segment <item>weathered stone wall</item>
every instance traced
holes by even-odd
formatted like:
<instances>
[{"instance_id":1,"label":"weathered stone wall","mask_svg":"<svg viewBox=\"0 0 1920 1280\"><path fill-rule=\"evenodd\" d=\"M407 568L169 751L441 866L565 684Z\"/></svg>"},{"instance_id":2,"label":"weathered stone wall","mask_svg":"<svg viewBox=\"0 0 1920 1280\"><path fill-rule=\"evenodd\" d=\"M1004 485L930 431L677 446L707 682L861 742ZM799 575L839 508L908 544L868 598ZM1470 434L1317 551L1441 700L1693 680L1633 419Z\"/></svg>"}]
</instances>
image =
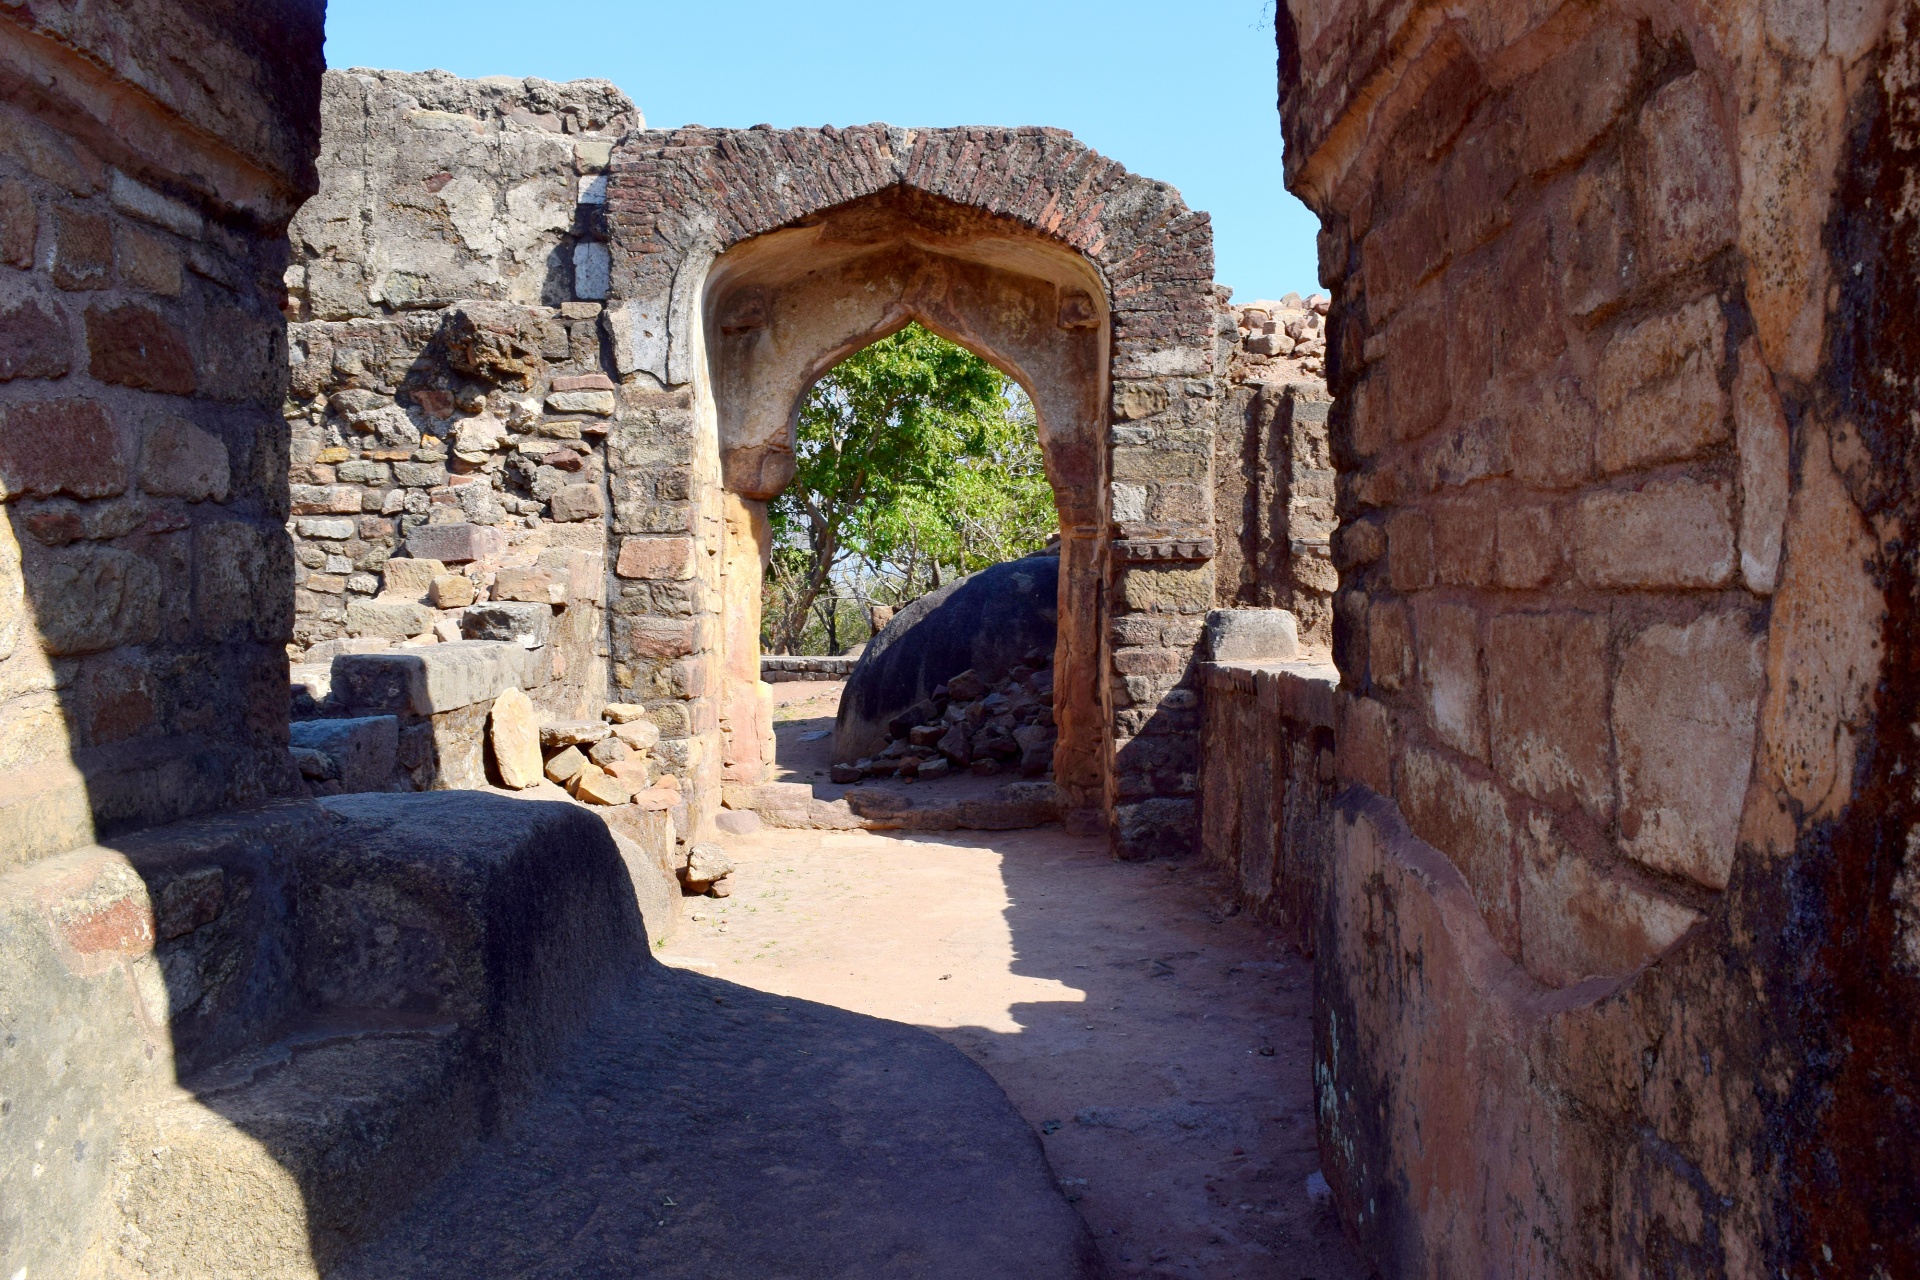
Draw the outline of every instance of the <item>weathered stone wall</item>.
<instances>
[{"instance_id":1,"label":"weathered stone wall","mask_svg":"<svg viewBox=\"0 0 1920 1280\"><path fill-rule=\"evenodd\" d=\"M1286 663L1210 662L1202 667L1203 723L1201 733L1201 855L1221 870L1243 904L1271 923L1302 953L1312 955L1321 887L1330 869L1334 828L1336 671L1326 662L1299 661Z\"/></svg>"},{"instance_id":2,"label":"weathered stone wall","mask_svg":"<svg viewBox=\"0 0 1920 1280\"><path fill-rule=\"evenodd\" d=\"M285 660L292 564L284 538L286 349L279 306L286 220L312 187L321 6L288 0L249 7L224 3L8 6L0 16L0 649L0 870L114 831L280 794L297 784L286 753Z\"/></svg>"},{"instance_id":3,"label":"weathered stone wall","mask_svg":"<svg viewBox=\"0 0 1920 1280\"><path fill-rule=\"evenodd\" d=\"M606 695L605 437L616 399L602 359L601 304L607 285L603 176L613 143L640 120L632 104L604 81L460 80L441 72L405 73L329 71L324 82L320 191L294 221L295 261L288 271L293 376L289 403L297 645L308 648L342 638L396 643L491 638L503 627L532 639L497 603L554 608L537 639L552 662L550 677L528 686L543 708L559 716L593 714Z\"/></svg>"},{"instance_id":4,"label":"weathered stone wall","mask_svg":"<svg viewBox=\"0 0 1920 1280\"><path fill-rule=\"evenodd\" d=\"M1322 216L1321 275L1335 289L1327 344L1338 511L1339 814L1316 921L1321 1147L1342 1213L1390 1275L1903 1274L1920 1270L1920 1168L1901 1134L1920 1091L1911 883L1915 700L1910 597L1913 229L1898 186L1911 171L1913 6L1878 3L1439 4L1290 0L1279 12L1288 184Z\"/></svg>"},{"instance_id":5,"label":"weathered stone wall","mask_svg":"<svg viewBox=\"0 0 1920 1280\"><path fill-rule=\"evenodd\" d=\"M1217 603L1222 607L1287 608L1299 618L1301 639L1318 652L1331 649L1332 597L1338 581L1331 560L1330 539L1334 526L1334 476L1327 431L1330 400L1324 383L1326 295L1231 306L1235 342L1225 365L1226 380L1214 442Z\"/></svg>"}]
</instances>

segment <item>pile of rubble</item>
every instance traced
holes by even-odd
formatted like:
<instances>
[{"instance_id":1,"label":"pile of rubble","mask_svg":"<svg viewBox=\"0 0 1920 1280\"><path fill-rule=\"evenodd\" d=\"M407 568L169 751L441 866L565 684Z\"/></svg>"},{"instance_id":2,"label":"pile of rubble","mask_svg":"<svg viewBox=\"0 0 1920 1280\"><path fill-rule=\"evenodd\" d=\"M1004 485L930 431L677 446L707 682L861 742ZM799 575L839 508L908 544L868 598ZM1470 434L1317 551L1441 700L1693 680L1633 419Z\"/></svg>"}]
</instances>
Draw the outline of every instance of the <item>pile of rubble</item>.
<instances>
[{"instance_id":1,"label":"pile of rubble","mask_svg":"<svg viewBox=\"0 0 1920 1280\"><path fill-rule=\"evenodd\" d=\"M987 777L1013 767L1029 778L1050 775L1057 733L1053 713L1052 649L1035 648L1009 670L1005 678L990 684L974 670L964 671L888 723L890 743L871 757L832 767L831 778L835 783L853 783L868 778L896 776L907 782L933 780L963 769Z\"/></svg>"},{"instance_id":2,"label":"pile of rubble","mask_svg":"<svg viewBox=\"0 0 1920 1280\"><path fill-rule=\"evenodd\" d=\"M1325 377L1326 316L1331 304L1328 295L1316 293L1305 299L1291 293L1279 301L1259 301L1230 308L1240 336L1239 360L1253 371L1272 362L1282 364L1289 376ZM1263 371L1258 376L1272 381L1271 371Z\"/></svg>"}]
</instances>

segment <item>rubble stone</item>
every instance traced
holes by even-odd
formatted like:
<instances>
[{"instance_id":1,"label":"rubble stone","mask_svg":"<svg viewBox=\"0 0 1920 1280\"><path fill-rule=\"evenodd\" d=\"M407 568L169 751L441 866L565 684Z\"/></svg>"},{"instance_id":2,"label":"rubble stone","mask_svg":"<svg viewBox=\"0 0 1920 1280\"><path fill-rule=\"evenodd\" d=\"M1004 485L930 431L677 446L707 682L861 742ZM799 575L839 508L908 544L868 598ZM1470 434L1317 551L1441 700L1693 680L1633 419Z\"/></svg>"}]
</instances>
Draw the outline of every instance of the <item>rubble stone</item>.
<instances>
[{"instance_id":1,"label":"rubble stone","mask_svg":"<svg viewBox=\"0 0 1920 1280\"><path fill-rule=\"evenodd\" d=\"M517 689L507 689L494 700L489 717L489 741L502 786L521 791L540 782L544 768L540 748L541 744L534 706L524 693Z\"/></svg>"}]
</instances>

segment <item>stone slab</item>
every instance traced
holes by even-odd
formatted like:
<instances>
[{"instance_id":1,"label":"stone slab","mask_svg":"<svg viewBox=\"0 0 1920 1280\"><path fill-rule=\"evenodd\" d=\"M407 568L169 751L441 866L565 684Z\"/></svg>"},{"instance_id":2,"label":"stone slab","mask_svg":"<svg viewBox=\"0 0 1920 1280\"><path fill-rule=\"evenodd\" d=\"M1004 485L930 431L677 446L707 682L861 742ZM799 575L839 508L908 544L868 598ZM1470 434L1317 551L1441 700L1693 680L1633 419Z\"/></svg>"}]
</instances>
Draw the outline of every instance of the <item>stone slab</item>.
<instances>
[{"instance_id":1,"label":"stone slab","mask_svg":"<svg viewBox=\"0 0 1920 1280\"><path fill-rule=\"evenodd\" d=\"M490 641L461 641L401 652L338 656L333 663L332 680L336 701L346 709L366 712L428 716L492 700L508 688L520 688L527 664L519 645Z\"/></svg>"}]
</instances>

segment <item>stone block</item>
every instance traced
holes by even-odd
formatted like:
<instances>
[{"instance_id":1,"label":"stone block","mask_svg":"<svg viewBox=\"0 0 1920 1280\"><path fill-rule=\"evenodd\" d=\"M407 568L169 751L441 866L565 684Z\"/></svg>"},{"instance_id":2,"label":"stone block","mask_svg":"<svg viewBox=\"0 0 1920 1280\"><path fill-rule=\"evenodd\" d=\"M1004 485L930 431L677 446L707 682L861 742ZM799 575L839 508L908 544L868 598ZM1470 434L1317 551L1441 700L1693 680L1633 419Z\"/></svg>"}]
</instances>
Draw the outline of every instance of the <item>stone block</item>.
<instances>
[{"instance_id":1,"label":"stone block","mask_svg":"<svg viewBox=\"0 0 1920 1280\"><path fill-rule=\"evenodd\" d=\"M364 494L358 487L350 485L310 485L294 484L289 486L292 512L296 515L335 514L349 514L361 511L364 501Z\"/></svg>"},{"instance_id":2,"label":"stone block","mask_svg":"<svg viewBox=\"0 0 1920 1280\"><path fill-rule=\"evenodd\" d=\"M1618 751L1621 797L1621 848L1645 865L1719 889L1728 884L1753 755L1758 702L1764 687L1762 640L1744 613L1707 613L1686 625L1656 624L1637 637L1624 654L1613 702L1613 729Z\"/></svg>"},{"instance_id":3,"label":"stone block","mask_svg":"<svg viewBox=\"0 0 1920 1280\"><path fill-rule=\"evenodd\" d=\"M1391 796L1393 792L1394 733L1391 715L1384 703L1372 698L1342 695L1337 703L1336 750L1336 775L1341 784L1365 786L1383 796Z\"/></svg>"},{"instance_id":4,"label":"stone block","mask_svg":"<svg viewBox=\"0 0 1920 1280\"><path fill-rule=\"evenodd\" d=\"M1573 548L1576 573L1585 582L1593 586L1667 588L1722 586L1731 579L1736 559L1730 488L1724 481L1685 478L1650 481L1638 489L1603 490L1583 496L1575 507Z\"/></svg>"},{"instance_id":5,"label":"stone block","mask_svg":"<svg viewBox=\"0 0 1920 1280\"><path fill-rule=\"evenodd\" d=\"M50 273L56 286L64 290L93 290L109 288L112 283L112 240L109 220L105 215L81 208L59 205L54 208L54 250Z\"/></svg>"},{"instance_id":6,"label":"stone block","mask_svg":"<svg viewBox=\"0 0 1920 1280\"><path fill-rule=\"evenodd\" d=\"M545 776L557 784L565 786L574 778L587 763L586 755L575 746L567 746L548 759L544 767Z\"/></svg>"},{"instance_id":7,"label":"stone block","mask_svg":"<svg viewBox=\"0 0 1920 1280\"><path fill-rule=\"evenodd\" d=\"M548 604L552 602L553 579L546 571L535 568L503 568L497 572L491 592L492 598L497 601L515 601Z\"/></svg>"},{"instance_id":8,"label":"stone block","mask_svg":"<svg viewBox=\"0 0 1920 1280\"><path fill-rule=\"evenodd\" d=\"M1593 977L1617 977L1631 972L1665 952L1700 919L1698 913L1655 892L1619 872L1601 867L1556 839L1545 817L1534 817L1520 834L1522 853L1519 885L1521 946L1525 967L1536 979L1551 986L1564 987Z\"/></svg>"},{"instance_id":9,"label":"stone block","mask_svg":"<svg viewBox=\"0 0 1920 1280\"><path fill-rule=\"evenodd\" d=\"M1418 666L1430 724L1440 739L1465 754L1485 763L1489 757L1488 730L1478 636L1478 615L1472 607L1458 604L1423 600L1415 607Z\"/></svg>"},{"instance_id":10,"label":"stone block","mask_svg":"<svg viewBox=\"0 0 1920 1280\"><path fill-rule=\"evenodd\" d=\"M501 784L509 789L522 790L536 785L541 779L544 767L536 712L530 700L518 689L510 688L502 692L494 701L489 714L489 742Z\"/></svg>"},{"instance_id":11,"label":"stone block","mask_svg":"<svg viewBox=\"0 0 1920 1280\"><path fill-rule=\"evenodd\" d=\"M601 518L606 510L604 495L597 484L583 483L566 485L554 494L549 502L552 518L557 522L568 523Z\"/></svg>"},{"instance_id":12,"label":"stone block","mask_svg":"<svg viewBox=\"0 0 1920 1280\"><path fill-rule=\"evenodd\" d=\"M576 298L588 300L603 300L608 297L610 288L611 258L609 247L603 243L579 242L573 248L574 294ZM567 408L558 411L577 412L582 410Z\"/></svg>"},{"instance_id":13,"label":"stone block","mask_svg":"<svg viewBox=\"0 0 1920 1280\"><path fill-rule=\"evenodd\" d=\"M1437 503L1430 512L1435 576L1438 583L1460 586L1483 586L1491 583L1494 577L1496 518L1497 507L1486 501L1461 500Z\"/></svg>"},{"instance_id":14,"label":"stone block","mask_svg":"<svg viewBox=\"0 0 1920 1280\"><path fill-rule=\"evenodd\" d=\"M115 229L115 262L122 281L133 288L168 297L179 297L185 284L182 254L166 237L152 234L129 224L123 224Z\"/></svg>"},{"instance_id":15,"label":"stone block","mask_svg":"<svg viewBox=\"0 0 1920 1280\"><path fill-rule=\"evenodd\" d=\"M1717 297L1708 297L1644 321L1615 336L1602 353L1596 383L1601 414L1595 457L1602 471L1608 473L1689 457L1727 438L1726 397L1718 381L1726 326Z\"/></svg>"},{"instance_id":16,"label":"stone block","mask_svg":"<svg viewBox=\"0 0 1920 1280\"><path fill-rule=\"evenodd\" d=\"M24 494L45 497L63 493L80 499L118 495L127 489L128 466L119 431L105 409L96 401L76 399L17 402L0 413L0 491L10 496Z\"/></svg>"},{"instance_id":17,"label":"stone block","mask_svg":"<svg viewBox=\"0 0 1920 1280\"><path fill-rule=\"evenodd\" d=\"M661 736L660 729L649 720L641 719L614 723L612 733L633 749L644 752L653 749L658 743Z\"/></svg>"},{"instance_id":18,"label":"stone block","mask_svg":"<svg viewBox=\"0 0 1920 1280\"><path fill-rule=\"evenodd\" d=\"M475 602L477 591L472 579L462 574L444 573L435 577L429 586L427 600L436 609L463 609Z\"/></svg>"},{"instance_id":19,"label":"stone block","mask_svg":"<svg viewBox=\"0 0 1920 1280\"><path fill-rule=\"evenodd\" d=\"M1495 572L1497 584L1504 588L1525 590L1546 586L1559 571L1562 552L1562 537L1552 509L1544 504L1514 505L1500 506L1495 521Z\"/></svg>"},{"instance_id":20,"label":"stone block","mask_svg":"<svg viewBox=\"0 0 1920 1280\"><path fill-rule=\"evenodd\" d=\"M1375 598L1368 607L1367 620L1368 670L1373 685L1388 692L1400 692L1409 686L1414 676L1414 660L1412 626L1407 606L1393 599Z\"/></svg>"},{"instance_id":21,"label":"stone block","mask_svg":"<svg viewBox=\"0 0 1920 1280\"><path fill-rule=\"evenodd\" d=\"M1431 586L1434 581L1434 555L1432 521L1426 513L1417 511L1400 511L1389 518L1386 529L1389 582L1396 592L1412 592Z\"/></svg>"},{"instance_id":22,"label":"stone block","mask_svg":"<svg viewBox=\"0 0 1920 1280\"><path fill-rule=\"evenodd\" d=\"M1634 73L1641 55L1637 32L1625 23L1607 23L1530 75L1517 90L1513 112L1521 124L1518 159L1526 173L1548 173L1587 151L1619 116L1634 85Z\"/></svg>"},{"instance_id":23,"label":"stone block","mask_svg":"<svg viewBox=\"0 0 1920 1280\"><path fill-rule=\"evenodd\" d=\"M1128 608L1145 612L1182 613L1201 614L1211 607L1214 599L1214 575L1211 565L1179 566L1137 565L1122 569L1122 598Z\"/></svg>"},{"instance_id":24,"label":"stone block","mask_svg":"<svg viewBox=\"0 0 1920 1280\"><path fill-rule=\"evenodd\" d=\"M1733 393L1739 463L1740 503L1739 551L1743 578L1750 591L1769 595L1776 586L1790 486L1790 441L1788 428L1771 375L1757 341L1749 339L1742 345Z\"/></svg>"},{"instance_id":25,"label":"stone block","mask_svg":"<svg viewBox=\"0 0 1920 1280\"><path fill-rule=\"evenodd\" d=\"M1447 856L1464 877L1493 936L1510 958L1519 955L1520 938L1513 897L1513 829L1504 798L1494 782L1472 774L1444 753L1420 747L1410 747L1401 762L1399 803L1415 835Z\"/></svg>"},{"instance_id":26,"label":"stone block","mask_svg":"<svg viewBox=\"0 0 1920 1280\"><path fill-rule=\"evenodd\" d=\"M613 729L603 720L571 720L549 721L541 726L541 744L548 750L557 750L565 746L592 746L610 737Z\"/></svg>"},{"instance_id":27,"label":"stone block","mask_svg":"<svg viewBox=\"0 0 1920 1280\"><path fill-rule=\"evenodd\" d=\"M527 649L537 649L547 644L553 617L552 606L543 603L487 602L468 606L461 616L462 635L468 640L510 642Z\"/></svg>"},{"instance_id":28,"label":"stone block","mask_svg":"<svg viewBox=\"0 0 1920 1280\"><path fill-rule=\"evenodd\" d=\"M1526 395L1518 398L1508 439L1514 477L1542 489L1567 489L1585 481L1592 475L1595 441L1599 428L1599 411L1577 379L1551 376L1534 381Z\"/></svg>"},{"instance_id":29,"label":"stone block","mask_svg":"<svg viewBox=\"0 0 1920 1280\"><path fill-rule=\"evenodd\" d=\"M1207 649L1214 662L1282 662L1294 660L1299 651L1297 619L1287 609L1214 609L1207 614L1205 626Z\"/></svg>"},{"instance_id":30,"label":"stone block","mask_svg":"<svg viewBox=\"0 0 1920 1280\"><path fill-rule=\"evenodd\" d=\"M446 464L437 462L395 461L392 468L394 483L405 488L431 488L447 484L449 478Z\"/></svg>"},{"instance_id":31,"label":"stone block","mask_svg":"<svg viewBox=\"0 0 1920 1280\"><path fill-rule=\"evenodd\" d=\"M643 704L627 703L610 703L603 708L602 717L615 725L645 722L647 717L647 709Z\"/></svg>"},{"instance_id":32,"label":"stone block","mask_svg":"<svg viewBox=\"0 0 1920 1280\"><path fill-rule=\"evenodd\" d=\"M518 646L491 642L459 641L401 652L337 655L333 660L332 684L335 700L345 709L428 717L492 701L507 689L521 687L525 653Z\"/></svg>"},{"instance_id":33,"label":"stone block","mask_svg":"<svg viewBox=\"0 0 1920 1280\"><path fill-rule=\"evenodd\" d=\"M1160 857L1182 857L1191 851L1198 834L1198 812L1196 803L1191 799L1163 797L1113 806L1113 847L1115 856L1124 860L1142 860Z\"/></svg>"},{"instance_id":34,"label":"stone block","mask_svg":"<svg viewBox=\"0 0 1920 1280\"><path fill-rule=\"evenodd\" d=\"M148 438L143 453L139 481L141 489L152 496L181 498L193 502L208 500L226 502L232 481L228 449L219 438L187 421L171 417L160 424Z\"/></svg>"},{"instance_id":35,"label":"stone block","mask_svg":"<svg viewBox=\"0 0 1920 1280\"><path fill-rule=\"evenodd\" d=\"M395 777L398 763L399 721L393 714L366 717L296 721L290 725L290 745L326 756L332 767L326 776L339 780L341 793L388 791Z\"/></svg>"},{"instance_id":36,"label":"stone block","mask_svg":"<svg viewBox=\"0 0 1920 1280\"><path fill-rule=\"evenodd\" d=\"M1610 745L1607 729L1608 679L1607 622L1604 616L1563 612L1505 614L1490 620L1485 648L1493 768L1511 787L1549 803L1572 801L1603 822L1612 814L1613 786Z\"/></svg>"},{"instance_id":37,"label":"stone block","mask_svg":"<svg viewBox=\"0 0 1920 1280\"><path fill-rule=\"evenodd\" d=\"M641 616L615 618L614 623L614 638L632 657L653 660L681 658L696 652L698 629L695 620L686 618Z\"/></svg>"},{"instance_id":38,"label":"stone block","mask_svg":"<svg viewBox=\"0 0 1920 1280\"><path fill-rule=\"evenodd\" d=\"M347 627L349 634L356 636L378 636L400 639L410 638L428 631L435 620L433 610L412 600L377 597L369 600L353 600L347 604Z\"/></svg>"},{"instance_id":39,"label":"stone block","mask_svg":"<svg viewBox=\"0 0 1920 1280\"><path fill-rule=\"evenodd\" d=\"M324 540L344 540L352 538L357 530L354 520L342 518L304 518L295 521L296 531L301 538Z\"/></svg>"},{"instance_id":40,"label":"stone block","mask_svg":"<svg viewBox=\"0 0 1920 1280\"><path fill-rule=\"evenodd\" d=\"M68 373L72 365L71 351L72 337L63 312L36 299L30 298L8 307L0 307L0 382L18 378L59 378Z\"/></svg>"},{"instance_id":41,"label":"stone block","mask_svg":"<svg viewBox=\"0 0 1920 1280\"><path fill-rule=\"evenodd\" d=\"M1116 382L1113 391L1113 417L1119 421L1130 421L1150 417L1166 410L1170 402L1169 393L1164 384L1157 382Z\"/></svg>"},{"instance_id":42,"label":"stone block","mask_svg":"<svg viewBox=\"0 0 1920 1280\"><path fill-rule=\"evenodd\" d=\"M633 579L684 580L693 577L695 565L694 539L683 537L629 537L623 539L615 569L617 576Z\"/></svg>"},{"instance_id":43,"label":"stone block","mask_svg":"<svg viewBox=\"0 0 1920 1280\"><path fill-rule=\"evenodd\" d=\"M1697 69L1662 86L1642 107L1639 124L1641 234L1648 268L1655 273L1690 269L1733 242L1737 231L1736 164L1730 129L1722 119L1713 79Z\"/></svg>"},{"instance_id":44,"label":"stone block","mask_svg":"<svg viewBox=\"0 0 1920 1280\"><path fill-rule=\"evenodd\" d=\"M38 214L32 191L26 183L10 179L0 179L0 261L15 267L28 268L32 267L38 232Z\"/></svg>"},{"instance_id":45,"label":"stone block","mask_svg":"<svg viewBox=\"0 0 1920 1280\"><path fill-rule=\"evenodd\" d=\"M417 602L425 599L435 579L446 574L445 565L438 560L391 557L381 565L384 594Z\"/></svg>"},{"instance_id":46,"label":"stone block","mask_svg":"<svg viewBox=\"0 0 1920 1280\"><path fill-rule=\"evenodd\" d=\"M496 528L468 523L418 525L406 538L407 553L413 558L438 560L447 564L466 563L499 555L505 548L505 536Z\"/></svg>"},{"instance_id":47,"label":"stone block","mask_svg":"<svg viewBox=\"0 0 1920 1280\"><path fill-rule=\"evenodd\" d=\"M24 590L45 651L54 656L78 655L155 640L160 632L162 583L160 571L152 561L129 551L96 544L36 552L23 558Z\"/></svg>"},{"instance_id":48,"label":"stone block","mask_svg":"<svg viewBox=\"0 0 1920 1280\"><path fill-rule=\"evenodd\" d=\"M586 803L607 806L625 805L631 798L633 790L628 784L595 765L588 763L575 775L571 788L575 796Z\"/></svg>"},{"instance_id":49,"label":"stone block","mask_svg":"<svg viewBox=\"0 0 1920 1280\"><path fill-rule=\"evenodd\" d=\"M617 408L617 398L614 392L598 390L552 392L544 399L547 412L565 414L587 414L599 416L612 416Z\"/></svg>"},{"instance_id":50,"label":"stone block","mask_svg":"<svg viewBox=\"0 0 1920 1280\"><path fill-rule=\"evenodd\" d=\"M91 374L100 381L175 395L192 395L199 384L191 349L185 337L164 315L150 307L131 303L113 307L88 307L85 320Z\"/></svg>"}]
</instances>

